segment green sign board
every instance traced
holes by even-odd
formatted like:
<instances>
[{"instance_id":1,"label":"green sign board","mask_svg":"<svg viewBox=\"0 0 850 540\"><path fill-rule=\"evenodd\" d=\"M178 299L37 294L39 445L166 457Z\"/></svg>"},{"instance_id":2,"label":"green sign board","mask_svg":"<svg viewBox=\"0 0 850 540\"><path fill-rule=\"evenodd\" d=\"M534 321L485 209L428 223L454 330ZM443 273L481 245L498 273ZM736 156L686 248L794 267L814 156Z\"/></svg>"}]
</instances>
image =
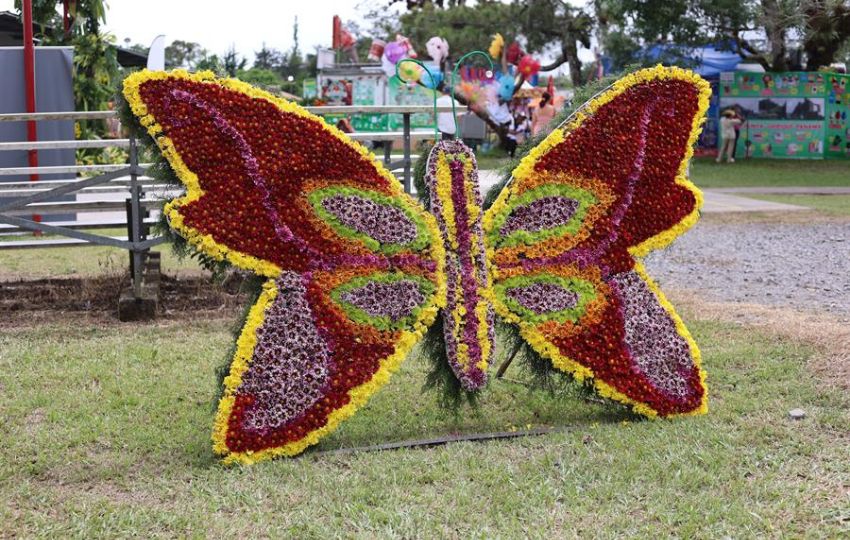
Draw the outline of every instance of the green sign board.
<instances>
[{"instance_id":1,"label":"green sign board","mask_svg":"<svg viewBox=\"0 0 850 540\"><path fill-rule=\"evenodd\" d=\"M398 77L394 76L388 80L388 96L387 105L433 105L435 91L416 84L409 84L402 82ZM416 113L411 116L411 128L433 128L435 122L433 113ZM388 119L390 132L403 129L403 116L399 114L390 114Z\"/></svg>"},{"instance_id":2,"label":"green sign board","mask_svg":"<svg viewBox=\"0 0 850 540\"><path fill-rule=\"evenodd\" d=\"M799 159L850 158L850 132L847 117L850 113L850 76L816 72L763 73L736 72L720 74L720 111L735 110L745 121L740 129L736 151L739 156L789 158Z\"/></svg>"},{"instance_id":3,"label":"green sign board","mask_svg":"<svg viewBox=\"0 0 850 540\"><path fill-rule=\"evenodd\" d=\"M829 74L827 77L826 96L825 156L832 158L850 158L850 117L850 79L850 75Z\"/></svg>"}]
</instances>

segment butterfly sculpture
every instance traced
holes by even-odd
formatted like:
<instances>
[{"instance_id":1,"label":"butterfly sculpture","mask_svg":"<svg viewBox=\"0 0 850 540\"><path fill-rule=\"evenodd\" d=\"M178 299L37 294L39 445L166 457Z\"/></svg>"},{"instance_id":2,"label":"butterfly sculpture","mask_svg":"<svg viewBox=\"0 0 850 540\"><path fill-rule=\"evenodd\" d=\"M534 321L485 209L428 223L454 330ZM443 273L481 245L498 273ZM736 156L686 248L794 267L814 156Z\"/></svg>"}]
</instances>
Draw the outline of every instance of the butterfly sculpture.
<instances>
[{"instance_id":1,"label":"butterfly sculpture","mask_svg":"<svg viewBox=\"0 0 850 540\"><path fill-rule=\"evenodd\" d=\"M592 383L601 395L618 401L649 418L705 413L707 394L698 346L638 258L669 243L696 222L702 196L684 175L708 102L708 84L690 71L660 67L632 73L587 103L524 158L492 206L483 212L475 156L461 141L441 141L431 149L426 172L430 212L415 202L372 154L338 130L298 106L236 80L216 78L210 73L140 71L127 77L122 90L131 110L186 187L186 195L169 202L164 210L172 228L203 253L268 278L238 338L213 429L213 448L228 463L249 463L278 455L294 456L327 435L383 385L442 311L445 345L451 368L466 391L483 388L494 350L494 315L517 326L526 342L557 369Z\"/></svg>"}]
</instances>

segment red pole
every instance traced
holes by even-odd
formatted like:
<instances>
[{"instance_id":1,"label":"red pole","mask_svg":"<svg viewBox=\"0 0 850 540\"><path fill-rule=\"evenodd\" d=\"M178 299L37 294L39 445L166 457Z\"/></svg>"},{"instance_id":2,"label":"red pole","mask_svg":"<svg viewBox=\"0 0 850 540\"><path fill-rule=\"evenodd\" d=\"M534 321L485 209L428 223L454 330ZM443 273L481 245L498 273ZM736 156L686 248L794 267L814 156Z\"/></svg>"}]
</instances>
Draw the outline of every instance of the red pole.
<instances>
[{"instance_id":1,"label":"red pole","mask_svg":"<svg viewBox=\"0 0 850 540\"><path fill-rule=\"evenodd\" d=\"M64 33L64 37L67 41L70 33L70 23L69 4L69 0L63 0L63 19Z\"/></svg>"},{"instance_id":2,"label":"red pole","mask_svg":"<svg viewBox=\"0 0 850 540\"><path fill-rule=\"evenodd\" d=\"M32 0L23 0L23 11L24 41L23 45L24 49L24 71L26 98L26 113L36 113L35 86L35 73L34 69L35 57L33 32L32 9ZM27 141L34 142L38 140L36 124L35 120L29 120L27 123ZM28 160L31 167L38 167L38 155L37 150L28 150ZM38 174L30 174L30 180L35 181L39 179Z\"/></svg>"}]
</instances>

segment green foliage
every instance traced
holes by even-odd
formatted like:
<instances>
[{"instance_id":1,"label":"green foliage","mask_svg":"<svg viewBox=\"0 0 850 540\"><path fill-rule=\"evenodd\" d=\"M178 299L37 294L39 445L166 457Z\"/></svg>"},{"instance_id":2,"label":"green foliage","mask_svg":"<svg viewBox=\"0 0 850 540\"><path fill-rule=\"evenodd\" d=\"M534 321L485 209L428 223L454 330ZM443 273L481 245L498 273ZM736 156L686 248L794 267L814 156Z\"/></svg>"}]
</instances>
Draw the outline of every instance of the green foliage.
<instances>
[{"instance_id":1,"label":"green foliage","mask_svg":"<svg viewBox=\"0 0 850 540\"><path fill-rule=\"evenodd\" d=\"M428 372L422 388L423 392L436 392L438 405L442 408L459 414L464 403L477 410L481 391L468 391L463 388L451 367L446 348L445 341L443 319L443 310L438 313L435 321L429 328L422 340L420 347L421 352L420 357L428 364Z\"/></svg>"},{"instance_id":2,"label":"green foliage","mask_svg":"<svg viewBox=\"0 0 850 540\"><path fill-rule=\"evenodd\" d=\"M649 61L637 54L640 48L659 43L670 47L662 61L680 63L689 56L687 49L709 43L721 44L752 62L760 63L767 71L806 70L813 71L842 57L842 49L850 40L850 6L844 1L777 0L618 0L595 0L600 37L606 52L619 64ZM806 54L805 64L797 54L798 49ZM763 34L765 39L753 39L754 32Z\"/></svg>"},{"instance_id":3,"label":"green foliage","mask_svg":"<svg viewBox=\"0 0 850 540\"><path fill-rule=\"evenodd\" d=\"M181 40L173 40L165 49L165 59L167 67L173 69L179 68L188 69L195 69L202 60L208 56L207 51L198 43Z\"/></svg>"},{"instance_id":4,"label":"green foliage","mask_svg":"<svg viewBox=\"0 0 850 540\"><path fill-rule=\"evenodd\" d=\"M278 86L283 82L280 76L277 72L267 69L263 69L254 67L247 70L241 70L236 73L236 78L253 85L263 87Z\"/></svg>"},{"instance_id":5,"label":"green foliage","mask_svg":"<svg viewBox=\"0 0 850 540\"><path fill-rule=\"evenodd\" d=\"M239 71L245 70L247 64L247 60L239 55L236 51L235 47L231 46L226 52L222 60L223 68L226 74L231 77L235 77Z\"/></svg>"},{"instance_id":6,"label":"green foliage","mask_svg":"<svg viewBox=\"0 0 850 540\"><path fill-rule=\"evenodd\" d=\"M73 80L76 111L93 111L105 109L115 82L119 76L119 69L113 35L101 32L101 24L106 22L106 3L102 0L78 0L71 12L71 23L68 34L64 32L63 21L56 9L63 4L57 0L33 0L33 20L39 26L35 37L41 40L43 45L72 45L74 49L74 75ZM77 122L80 138L87 139L104 137L106 133L105 122ZM79 151L82 160L98 160L101 153L98 149L88 150ZM21 0L15 0L16 9L21 10Z\"/></svg>"},{"instance_id":7,"label":"green foliage","mask_svg":"<svg viewBox=\"0 0 850 540\"><path fill-rule=\"evenodd\" d=\"M434 143L426 143L422 145L418 158L414 163L412 175L413 183L417 193L417 197L426 210L430 211L430 192L425 178L427 171L427 164L430 153Z\"/></svg>"}]
</instances>

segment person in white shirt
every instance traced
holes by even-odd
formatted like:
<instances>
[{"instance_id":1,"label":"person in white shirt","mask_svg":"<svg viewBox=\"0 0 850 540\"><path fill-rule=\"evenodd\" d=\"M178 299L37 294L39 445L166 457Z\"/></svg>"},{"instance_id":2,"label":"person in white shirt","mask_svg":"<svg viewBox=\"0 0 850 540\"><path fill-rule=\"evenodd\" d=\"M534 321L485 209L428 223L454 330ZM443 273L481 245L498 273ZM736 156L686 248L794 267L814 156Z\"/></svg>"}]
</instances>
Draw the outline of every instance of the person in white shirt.
<instances>
[{"instance_id":1,"label":"person in white shirt","mask_svg":"<svg viewBox=\"0 0 850 540\"><path fill-rule=\"evenodd\" d=\"M442 140L453 140L456 132L456 124L453 115L451 111L437 113L437 126L442 135ZM448 91L444 89L442 95L437 100L437 107L451 107L452 103L457 107L462 105L452 98ZM458 120L462 115L458 114Z\"/></svg>"},{"instance_id":2,"label":"person in white shirt","mask_svg":"<svg viewBox=\"0 0 850 540\"><path fill-rule=\"evenodd\" d=\"M512 120L507 136L507 148L508 153L511 158L515 157L517 146L525 142L530 128L530 125L526 117L522 113L518 113Z\"/></svg>"}]
</instances>

